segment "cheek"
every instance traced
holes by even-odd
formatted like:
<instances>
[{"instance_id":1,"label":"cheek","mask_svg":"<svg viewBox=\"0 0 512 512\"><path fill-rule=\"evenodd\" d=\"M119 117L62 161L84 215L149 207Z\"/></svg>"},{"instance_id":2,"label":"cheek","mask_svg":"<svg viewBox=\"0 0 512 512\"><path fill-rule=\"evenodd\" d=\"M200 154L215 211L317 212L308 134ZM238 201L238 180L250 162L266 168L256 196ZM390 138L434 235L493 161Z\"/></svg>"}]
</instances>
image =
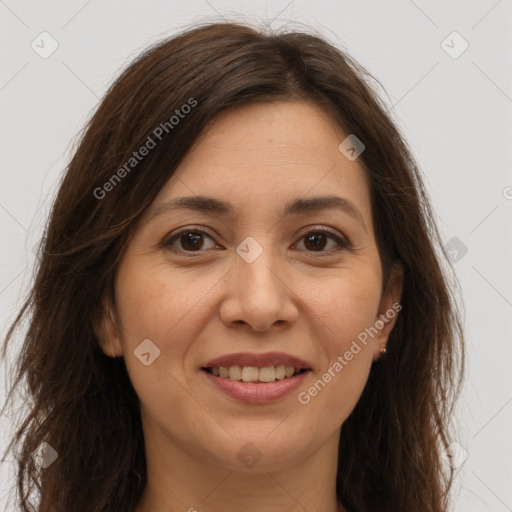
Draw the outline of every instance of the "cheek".
<instances>
[{"instance_id":1,"label":"cheek","mask_svg":"<svg viewBox=\"0 0 512 512\"><path fill-rule=\"evenodd\" d=\"M320 322L324 336L324 340L330 348L329 352L335 351L339 353L349 349L352 341L362 332L374 324L377 315L380 299L380 275L365 267L364 271L358 272L354 269L347 269L340 273L327 277L322 286L309 287L303 291L302 296L308 308Z\"/></svg>"},{"instance_id":2,"label":"cheek","mask_svg":"<svg viewBox=\"0 0 512 512\"><path fill-rule=\"evenodd\" d=\"M359 349L347 352L352 354L350 361L346 358L345 353L341 354L339 360L335 359L315 381L303 392L299 398L300 403L305 407L310 408L310 414L314 416L322 415L325 423L323 427L328 432L333 431L342 425L352 412L360 397L367 382L372 363L372 353L370 347L361 345ZM329 410L329 414L324 413Z\"/></svg>"},{"instance_id":3,"label":"cheek","mask_svg":"<svg viewBox=\"0 0 512 512\"><path fill-rule=\"evenodd\" d=\"M186 406L186 397L182 396L181 387L178 382L182 380L182 370L191 339L196 339L196 334L201 328L200 320L197 316L201 310L200 299L212 285L207 282L201 283L188 282L186 286L177 279L169 279L168 272L164 272L161 267L145 268L142 272L133 267L126 266L119 271L116 289L116 296L121 326L121 342L124 359L130 379L143 407L151 418L160 418L164 405L183 403L181 407ZM164 416L159 419L165 424Z\"/></svg>"},{"instance_id":4,"label":"cheek","mask_svg":"<svg viewBox=\"0 0 512 512\"><path fill-rule=\"evenodd\" d=\"M184 362L192 340L197 339L208 315L212 315L205 310L208 306L208 295L218 282L220 277L211 272L199 279L174 271L171 278L169 268L161 265L147 266L141 271L142 265L137 266L127 264L119 270L116 289L118 309L122 328L122 345L127 367L135 372L135 380L140 369L140 362L133 355L143 340L150 339L160 351L157 367L177 370Z\"/></svg>"},{"instance_id":5,"label":"cheek","mask_svg":"<svg viewBox=\"0 0 512 512\"><path fill-rule=\"evenodd\" d=\"M207 280L195 281L180 278L179 273L173 274L172 280L169 275L169 270L159 266L147 267L141 265L138 267L128 265L120 269L117 281L117 300L121 317L121 321L127 332L130 343L136 339L154 336L156 340L163 342L166 333L171 334L176 328L181 327L187 322L180 322L194 307L207 290L209 286Z\"/></svg>"},{"instance_id":6,"label":"cheek","mask_svg":"<svg viewBox=\"0 0 512 512\"><path fill-rule=\"evenodd\" d=\"M374 325L380 300L380 274L370 271L367 266L364 272L357 272L353 269L345 275L332 276L322 288L316 288L317 294L310 291L302 297L308 297L307 305L316 321L318 329L314 335L326 356L322 363L322 367L315 377L299 398L299 402L305 407L310 408L312 413L319 414L326 410L334 412L329 417L325 426L328 430L337 428L349 415L355 406L366 384L373 360L373 348L366 330Z\"/></svg>"}]
</instances>

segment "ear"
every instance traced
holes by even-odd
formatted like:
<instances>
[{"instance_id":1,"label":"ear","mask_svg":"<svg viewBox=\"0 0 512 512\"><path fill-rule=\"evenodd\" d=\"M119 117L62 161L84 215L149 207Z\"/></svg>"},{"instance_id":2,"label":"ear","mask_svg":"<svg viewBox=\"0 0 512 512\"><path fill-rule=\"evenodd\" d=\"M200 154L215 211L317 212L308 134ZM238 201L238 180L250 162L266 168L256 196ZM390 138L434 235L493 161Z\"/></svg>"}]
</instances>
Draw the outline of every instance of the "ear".
<instances>
[{"instance_id":1,"label":"ear","mask_svg":"<svg viewBox=\"0 0 512 512\"><path fill-rule=\"evenodd\" d=\"M122 357L123 353L121 342L119 334L120 330L118 319L111 301L109 298L105 297L97 309L92 322L94 331L97 337L101 349L107 356L113 358Z\"/></svg>"},{"instance_id":2,"label":"ear","mask_svg":"<svg viewBox=\"0 0 512 512\"><path fill-rule=\"evenodd\" d=\"M374 339L374 359L381 357L380 350L385 349L390 334L396 322L399 312L402 308L400 302L402 294L404 269L402 262L396 262L392 267L387 288L385 289L380 301L378 313L375 319L375 328L379 331Z\"/></svg>"}]
</instances>

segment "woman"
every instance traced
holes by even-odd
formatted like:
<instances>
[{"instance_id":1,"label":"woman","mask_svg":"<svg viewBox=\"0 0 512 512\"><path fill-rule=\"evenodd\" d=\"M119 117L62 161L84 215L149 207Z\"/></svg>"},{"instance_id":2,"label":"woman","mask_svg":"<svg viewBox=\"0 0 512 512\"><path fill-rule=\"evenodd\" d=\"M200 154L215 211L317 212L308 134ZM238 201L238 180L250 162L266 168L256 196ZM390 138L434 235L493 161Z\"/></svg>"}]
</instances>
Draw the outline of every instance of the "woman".
<instances>
[{"instance_id":1,"label":"woman","mask_svg":"<svg viewBox=\"0 0 512 512\"><path fill-rule=\"evenodd\" d=\"M26 314L31 315L12 389L26 377L33 404L11 443L18 446L18 491L21 510L29 510L34 484L39 487L38 511L217 511L247 510L284 511L446 511L453 474L442 463L442 453L450 444L448 421L459 388L463 365L463 332L439 249L440 239L418 169L403 139L365 79L366 72L349 57L319 37L300 33L267 34L243 25L221 23L196 27L147 50L116 80L88 124L62 182L49 220L34 287L7 338L4 348Z\"/></svg>"}]
</instances>

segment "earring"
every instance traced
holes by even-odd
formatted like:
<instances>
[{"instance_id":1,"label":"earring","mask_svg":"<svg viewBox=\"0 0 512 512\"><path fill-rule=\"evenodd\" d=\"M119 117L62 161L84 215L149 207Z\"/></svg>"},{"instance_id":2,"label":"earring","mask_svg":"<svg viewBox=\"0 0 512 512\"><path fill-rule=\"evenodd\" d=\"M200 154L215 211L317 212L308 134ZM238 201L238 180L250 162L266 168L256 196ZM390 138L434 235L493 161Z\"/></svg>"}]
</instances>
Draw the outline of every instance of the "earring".
<instances>
[{"instance_id":1,"label":"earring","mask_svg":"<svg viewBox=\"0 0 512 512\"><path fill-rule=\"evenodd\" d=\"M386 348L381 348L380 351L380 355L382 356L386 354L387 352Z\"/></svg>"}]
</instances>

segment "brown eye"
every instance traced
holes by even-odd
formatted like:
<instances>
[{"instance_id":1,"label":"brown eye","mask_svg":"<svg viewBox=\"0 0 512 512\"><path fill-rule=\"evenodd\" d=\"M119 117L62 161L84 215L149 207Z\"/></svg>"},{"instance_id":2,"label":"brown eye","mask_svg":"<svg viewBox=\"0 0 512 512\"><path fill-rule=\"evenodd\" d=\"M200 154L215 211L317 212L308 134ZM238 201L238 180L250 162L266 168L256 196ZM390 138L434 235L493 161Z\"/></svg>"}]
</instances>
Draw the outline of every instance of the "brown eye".
<instances>
[{"instance_id":1,"label":"brown eye","mask_svg":"<svg viewBox=\"0 0 512 512\"><path fill-rule=\"evenodd\" d=\"M300 239L304 241L304 245L307 251L316 252L322 252L329 253L341 248L348 248L348 243L330 231L323 229L309 232ZM334 246L332 246L326 250L324 250L328 244L329 240L334 242Z\"/></svg>"},{"instance_id":2,"label":"brown eye","mask_svg":"<svg viewBox=\"0 0 512 512\"><path fill-rule=\"evenodd\" d=\"M327 243L327 238L324 234L316 233L308 235L304 238L306 248L309 250L323 249Z\"/></svg>"},{"instance_id":3,"label":"brown eye","mask_svg":"<svg viewBox=\"0 0 512 512\"><path fill-rule=\"evenodd\" d=\"M189 252L201 252L205 245L204 236L212 241L211 237L202 231L187 229L189 230L184 230L172 236L172 237L163 243L164 247L168 247L174 250ZM173 247L177 241L178 247Z\"/></svg>"}]
</instances>

